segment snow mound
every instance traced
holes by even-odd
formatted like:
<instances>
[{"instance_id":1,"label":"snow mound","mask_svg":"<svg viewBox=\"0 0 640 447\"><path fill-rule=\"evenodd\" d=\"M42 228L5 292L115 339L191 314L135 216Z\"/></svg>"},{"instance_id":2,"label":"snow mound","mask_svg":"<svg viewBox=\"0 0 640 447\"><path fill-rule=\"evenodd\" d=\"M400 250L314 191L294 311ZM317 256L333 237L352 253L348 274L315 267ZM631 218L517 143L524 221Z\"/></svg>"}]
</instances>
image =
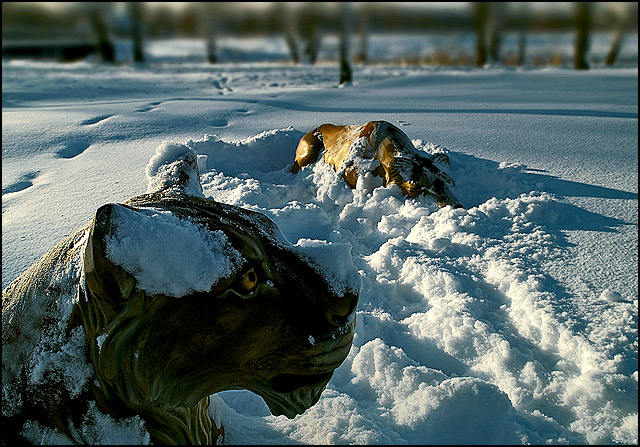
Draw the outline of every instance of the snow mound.
<instances>
[{"instance_id":1,"label":"snow mound","mask_svg":"<svg viewBox=\"0 0 640 447\"><path fill-rule=\"evenodd\" d=\"M397 186L386 187L372 175L361 176L353 189L328 165L316 162L294 174L289 172L298 140L284 135L291 130L273 130L245 140L225 141L212 135L188 144L208 156L202 180L204 195L219 201L260 211L272 218L298 251L307 255L338 290L356 286L357 278L343 272L350 257L361 282L355 341L350 356L337 371L319 403L292 421L275 419L268 424L304 443L420 443L427 439L436 443L595 443L634 438L627 419L609 417L605 399L611 393L631 408L636 381L628 375L615 372L625 364L622 356L612 360L574 328L574 316L556 302L567 293L556 286L547 272L549 263L561 263L567 243L563 230L581 224L566 217L568 209L552 193L536 191L541 177L522 165L493 162L454 152L433 143L413 140L417 150L451 162L439 164L457 183L452 192L469 208L440 208L430 197L405 198ZM599 301L620 307L612 313L623 319L633 315L629 301L606 291ZM271 170L247 167L246 153L264 162L273 149L269 141L277 141L284 156L270 161ZM228 400L226 405L211 410L223 421L240 417L230 413L247 411L242 399ZM459 432L453 413L479 424ZM611 425L605 428L596 421L611 418ZM486 417L497 409L500 419ZM559 404L547 406L549 399Z\"/></svg>"},{"instance_id":2,"label":"snow mound","mask_svg":"<svg viewBox=\"0 0 640 447\"><path fill-rule=\"evenodd\" d=\"M334 293L338 295L343 295L348 292L355 294L359 293L361 285L361 279L353 262L351 254L351 245L344 243L333 243L321 240L301 239L296 244L294 250L311 264L327 281Z\"/></svg>"},{"instance_id":3,"label":"snow mound","mask_svg":"<svg viewBox=\"0 0 640 447\"><path fill-rule=\"evenodd\" d=\"M203 197L202 188L199 181L198 162L198 156L194 150L180 143L165 141L159 146L147 165L145 170L148 182L147 192L150 193L168 189L194 196Z\"/></svg>"},{"instance_id":4,"label":"snow mound","mask_svg":"<svg viewBox=\"0 0 640 447\"><path fill-rule=\"evenodd\" d=\"M234 141L224 141L216 135L206 135L200 140L188 140L185 145L197 152L201 158L201 167L203 172L214 169L218 172L223 172L228 175L234 175L258 172L264 173L268 172L279 171L292 164L295 156L295 150L300 139L305 134L291 128L269 130L248 138Z\"/></svg>"}]
</instances>

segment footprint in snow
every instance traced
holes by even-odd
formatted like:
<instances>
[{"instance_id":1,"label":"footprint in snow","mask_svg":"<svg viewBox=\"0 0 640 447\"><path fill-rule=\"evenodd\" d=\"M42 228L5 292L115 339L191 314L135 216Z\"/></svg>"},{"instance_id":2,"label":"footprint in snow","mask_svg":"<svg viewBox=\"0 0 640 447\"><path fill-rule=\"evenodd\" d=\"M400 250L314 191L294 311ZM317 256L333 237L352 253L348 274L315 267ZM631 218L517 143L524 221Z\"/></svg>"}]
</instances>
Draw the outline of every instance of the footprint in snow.
<instances>
[{"instance_id":1,"label":"footprint in snow","mask_svg":"<svg viewBox=\"0 0 640 447\"><path fill-rule=\"evenodd\" d=\"M81 154L90 147L91 143L84 140L77 140L75 141L71 141L68 143L60 150L56 153L59 158L63 158L68 159L73 158Z\"/></svg>"},{"instance_id":2,"label":"footprint in snow","mask_svg":"<svg viewBox=\"0 0 640 447\"><path fill-rule=\"evenodd\" d=\"M22 175L19 180L13 183L2 189L2 195L21 191L33 186L33 180L39 175L39 171L35 171Z\"/></svg>"},{"instance_id":3,"label":"footprint in snow","mask_svg":"<svg viewBox=\"0 0 640 447\"><path fill-rule=\"evenodd\" d=\"M224 90L228 92L232 92L234 90L227 85L226 86L227 78L225 77L221 78L220 81L216 80L212 80L212 86L217 89L220 90Z\"/></svg>"},{"instance_id":4,"label":"footprint in snow","mask_svg":"<svg viewBox=\"0 0 640 447\"><path fill-rule=\"evenodd\" d=\"M146 112L151 111L155 109L155 107L159 106L162 103L159 101L157 102L152 102L148 104L137 109L136 108L136 112Z\"/></svg>"},{"instance_id":5,"label":"footprint in snow","mask_svg":"<svg viewBox=\"0 0 640 447\"><path fill-rule=\"evenodd\" d=\"M102 115L92 118L88 119L79 123L82 125L94 125L107 119L113 116L114 115Z\"/></svg>"},{"instance_id":6,"label":"footprint in snow","mask_svg":"<svg viewBox=\"0 0 640 447\"><path fill-rule=\"evenodd\" d=\"M213 126L218 127L224 127L228 125L228 121L224 119L213 119L210 124Z\"/></svg>"}]
</instances>

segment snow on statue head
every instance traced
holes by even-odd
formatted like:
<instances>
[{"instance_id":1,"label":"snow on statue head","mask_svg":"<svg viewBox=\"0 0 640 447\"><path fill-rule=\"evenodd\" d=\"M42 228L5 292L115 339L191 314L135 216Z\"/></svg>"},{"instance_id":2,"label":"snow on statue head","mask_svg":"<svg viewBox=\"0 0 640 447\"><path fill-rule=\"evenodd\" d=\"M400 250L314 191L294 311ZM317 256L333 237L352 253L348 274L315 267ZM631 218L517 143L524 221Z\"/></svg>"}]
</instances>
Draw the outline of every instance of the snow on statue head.
<instances>
[{"instance_id":1,"label":"snow on statue head","mask_svg":"<svg viewBox=\"0 0 640 447\"><path fill-rule=\"evenodd\" d=\"M3 442L64 443L212 443L221 433L208 414L209 395L228 389L249 389L262 397L274 415L296 416L315 404L338 366L345 360L352 342L360 280L350 256L350 246L317 241L294 246L287 242L273 222L262 214L205 199L199 182L196 153L180 143L163 143L147 165L148 192L120 204L107 204L98 209L92 222L63 240L3 291L3 373Z\"/></svg>"},{"instance_id":2,"label":"snow on statue head","mask_svg":"<svg viewBox=\"0 0 640 447\"><path fill-rule=\"evenodd\" d=\"M450 205L456 207L463 207L450 190L454 183L452 178L435 166L434 162L443 161L448 164L448 158L444 153L428 157L417 150L405 133L395 126L385 121L371 121L363 125L355 125L337 126L330 124L321 125L310 131L301 139L297 148L292 171L296 174L300 168L317 161L322 154L322 161L332 166L336 172L341 173L345 180L351 187L355 187L358 177L368 172L383 178L383 185L397 184L401 189L403 194L413 198L422 195L434 197L440 206Z\"/></svg>"}]
</instances>

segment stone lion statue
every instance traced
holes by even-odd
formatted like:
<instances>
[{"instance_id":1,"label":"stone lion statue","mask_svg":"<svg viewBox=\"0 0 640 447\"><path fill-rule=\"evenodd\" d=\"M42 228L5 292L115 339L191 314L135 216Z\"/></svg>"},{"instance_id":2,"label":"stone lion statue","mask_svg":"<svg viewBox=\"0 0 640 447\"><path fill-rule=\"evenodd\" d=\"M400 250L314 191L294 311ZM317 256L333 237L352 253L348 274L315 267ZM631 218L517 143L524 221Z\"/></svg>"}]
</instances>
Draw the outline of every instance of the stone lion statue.
<instances>
[{"instance_id":1,"label":"stone lion statue","mask_svg":"<svg viewBox=\"0 0 640 447\"><path fill-rule=\"evenodd\" d=\"M358 177L369 171L382 178L385 186L395 184L400 187L404 195L414 198L422 194L434 197L440 206L463 207L449 189L455 185L452 178L436 166L433 162L443 162L448 164L449 160L446 154L438 154L428 157L416 149L407 135L394 125L385 121L371 121L363 125L350 125L338 126L330 124L323 124L310 131L301 139L297 148L292 170L296 174L301 168L317 161L321 155L324 162L332 166L336 172L340 172L345 180L351 187L355 187Z\"/></svg>"},{"instance_id":2,"label":"stone lion statue","mask_svg":"<svg viewBox=\"0 0 640 447\"><path fill-rule=\"evenodd\" d=\"M177 143L163 143L147 166L148 192L124 202L101 206L90 223L69 235L2 291L2 325L3 443L113 443L100 432L110 429L122 443L209 444L220 441L223 430L212 421L208 412L210 395L223 390L247 389L261 396L273 414L292 418L314 405L336 369L348 355L353 338L360 279L356 268L333 272L309 251L287 242L273 221L260 213L212 201L202 194L195 151Z\"/></svg>"}]
</instances>

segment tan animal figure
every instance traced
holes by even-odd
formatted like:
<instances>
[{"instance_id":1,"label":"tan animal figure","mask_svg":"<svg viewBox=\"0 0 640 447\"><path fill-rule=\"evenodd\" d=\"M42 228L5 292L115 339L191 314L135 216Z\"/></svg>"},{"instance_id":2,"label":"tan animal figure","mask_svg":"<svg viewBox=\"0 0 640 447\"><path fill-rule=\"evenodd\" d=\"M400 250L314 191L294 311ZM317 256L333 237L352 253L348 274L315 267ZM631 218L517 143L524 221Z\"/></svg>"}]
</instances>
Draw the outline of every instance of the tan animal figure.
<instances>
[{"instance_id":1,"label":"tan animal figure","mask_svg":"<svg viewBox=\"0 0 640 447\"><path fill-rule=\"evenodd\" d=\"M356 186L357 178L368 171L383 178L384 185L397 184L405 195L414 198L422 194L434 197L440 206L463 207L448 188L454 186L454 182L449 176L434 165L434 161L448 163L450 159L444 154L437 154L432 157L428 157L418 151L403 131L386 121L371 121L364 125L350 125L340 126L325 124L317 127L305 135L298 144L292 170L295 174L301 168L317 161L320 156L338 172L342 174L347 183L352 187Z\"/></svg>"},{"instance_id":2,"label":"tan animal figure","mask_svg":"<svg viewBox=\"0 0 640 447\"><path fill-rule=\"evenodd\" d=\"M202 195L195 151L175 143L158 151L147 167L149 192L122 203L100 206L91 222L59 243L2 292L2 325L3 443L48 443L149 442L159 444L211 444L222 434L208 415L209 395L223 390L248 389L261 396L273 414L293 418L316 403L335 370L348 355L353 337L359 289L357 270L329 275L321 263L285 240L275 223L262 214L209 200ZM107 426L118 438L101 433Z\"/></svg>"}]
</instances>

